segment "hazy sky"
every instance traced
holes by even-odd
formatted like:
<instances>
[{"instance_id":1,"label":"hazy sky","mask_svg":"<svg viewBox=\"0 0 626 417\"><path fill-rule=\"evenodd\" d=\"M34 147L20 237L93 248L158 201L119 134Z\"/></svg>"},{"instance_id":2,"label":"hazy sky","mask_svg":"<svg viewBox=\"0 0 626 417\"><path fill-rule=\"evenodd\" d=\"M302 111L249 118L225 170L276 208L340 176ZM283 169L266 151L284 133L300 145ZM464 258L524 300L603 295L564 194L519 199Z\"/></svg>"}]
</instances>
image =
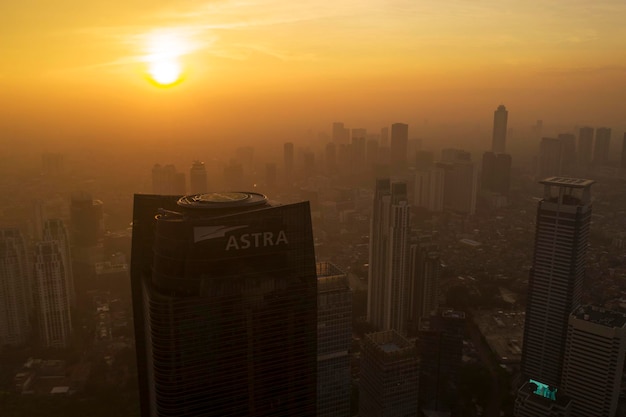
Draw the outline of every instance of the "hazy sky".
<instances>
[{"instance_id":1,"label":"hazy sky","mask_svg":"<svg viewBox=\"0 0 626 417\"><path fill-rule=\"evenodd\" d=\"M393 122L472 122L489 125L495 108L502 102L509 108L511 125L527 126L540 117L546 123L624 125L626 89L626 2L622 0L347 0L324 1L238 0L195 1L113 0L89 2L74 0L0 1L0 126L5 135L24 136L137 138L145 141L179 135L209 138L253 134L253 127L268 133L298 129L328 129L332 120L344 120L348 125L375 128ZM169 54L182 65L184 80L173 88L159 88L148 81L149 61L159 54Z\"/></svg>"}]
</instances>

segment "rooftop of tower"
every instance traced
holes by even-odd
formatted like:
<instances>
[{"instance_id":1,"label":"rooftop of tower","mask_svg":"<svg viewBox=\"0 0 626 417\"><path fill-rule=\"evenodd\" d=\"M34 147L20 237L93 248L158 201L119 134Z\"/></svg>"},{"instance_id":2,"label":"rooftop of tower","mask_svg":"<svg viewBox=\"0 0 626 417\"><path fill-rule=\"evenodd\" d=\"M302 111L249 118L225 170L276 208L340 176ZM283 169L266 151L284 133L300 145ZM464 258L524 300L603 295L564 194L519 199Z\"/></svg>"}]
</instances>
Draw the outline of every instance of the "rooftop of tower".
<instances>
[{"instance_id":1,"label":"rooftop of tower","mask_svg":"<svg viewBox=\"0 0 626 417\"><path fill-rule=\"evenodd\" d=\"M566 187L573 188L585 188L590 186L596 182L594 180L586 179L573 178L561 177L550 177L540 181L540 183L545 185Z\"/></svg>"},{"instance_id":2,"label":"rooftop of tower","mask_svg":"<svg viewBox=\"0 0 626 417\"><path fill-rule=\"evenodd\" d=\"M588 305L584 305L575 310L571 315L578 319L587 321L610 328L623 328L626 324L626 315L620 312L608 310L599 307Z\"/></svg>"}]
</instances>

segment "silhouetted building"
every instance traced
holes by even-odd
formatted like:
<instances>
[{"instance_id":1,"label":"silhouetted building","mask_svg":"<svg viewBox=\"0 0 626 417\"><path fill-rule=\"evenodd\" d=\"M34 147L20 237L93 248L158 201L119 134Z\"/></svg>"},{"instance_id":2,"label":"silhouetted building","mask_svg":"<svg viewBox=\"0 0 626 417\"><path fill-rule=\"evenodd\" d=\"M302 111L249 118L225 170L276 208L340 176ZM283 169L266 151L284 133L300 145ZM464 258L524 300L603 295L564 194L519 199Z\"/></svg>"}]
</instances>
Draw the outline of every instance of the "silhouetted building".
<instances>
[{"instance_id":1,"label":"silhouetted building","mask_svg":"<svg viewBox=\"0 0 626 417\"><path fill-rule=\"evenodd\" d=\"M540 145L540 151L538 161L538 177L543 178L561 175L563 163L563 145L560 139L554 138L542 138Z\"/></svg>"},{"instance_id":2,"label":"silhouetted building","mask_svg":"<svg viewBox=\"0 0 626 417\"><path fill-rule=\"evenodd\" d=\"M76 302L76 295L74 281L70 240L68 232L62 220L58 219L49 219L44 223L43 234L43 241L57 241L58 249L63 259L63 265L66 281L65 287L66 287L71 306L75 306Z\"/></svg>"},{"instance_id":3,"label":"silhouetted building","mask_svg":"<svg viewBox=\"0 0 626 417\"><path fill-rule=\"evenodd\" d=\"M421 207L433 212L439 212L443 211L444 205L445 170L439 166L431 166L430 168L420 169L415 171L415 178L414 203L416 207Z\"/></svg>"},{"instance_id":4,"label":"silhouetted building","mask_svg":"<svg viewBox=\"0 0 626 417\"><path fill-rule=\"evenodd\" d=\"M497 109L494 112L493 134L492 137L492 152L497 153L506 153L506 138L507 130L508 112L504 105L499 105Z\"/></svg>"},{"instance_id":5,"label":"silhouetted building","mask_svg":"<svg viewBox=\"0 0 626 417\"><path fill-rule=\"evenodd\" d=\"M366 334L362 341L361 368L359 387L359 417L416 416L418 403L418 363L415 345L393 330L382 332Z\"/></svg>"},{"instance_id":6,"label":"silhouetted building","mask_svg":"<svg viewBox=\"0 0 626 417\"><path fill-rule=\"evenodd\" d=\"M594 147L593 162L596 165L607 165L609 161L611 130L610 128L597 128L595 136L595 143Z\"/></svg>"},{"instance_id":7,"label":"silhouetted building","mask_svg":"<svg viewBox=\"0 0 626 417\"><path fill-rule=\"evenodd\" d=\"M570 176L574 174L577 170L577 165L578 163L576 151L576 138L574 134L565 133L567 134L559 134L557 139L561 141L562 151L562 174Z\"/></svg>"},{"instance_id":8,"label":"silhouetted building","mask_svg":"<svg viewBox=\"0 0 626 417\"><path fill-rule=\"evenodd\" d=\"M416 335L419 327L421 317L428 317L438 309L439 291L439 279L441 272L441 264L439 248L437 244L433 242L431 236L415 236L411 238L410 253L409 279L410 283L409 291L410 297L409 302L408 335L412 337Z\"/></svg>"},{"instance_id":9,"label":"silhouetted building","mask_svg":"<svg viewBox=\"0 0 626 417\"><path fill-rule=\"evenodd\" d=\"M207 178L207 173L204 162L194 161L190 169L189 177L190 179L190 193L194 194L197 193L205 193L208 191Z\"/></svg>"},{"instance_id":10,"label":"silhouetted building","mask_svg":"<svg viewBox=\"0 0 626 417\"><path fill-rule=\"evenodd\" d=\"M178 195L185 194L186 190L185 174L177 172L175 166L170 164L163 166L159 164L155 164L152 170L152 191L154 194L167 195Z\"/></svg>"},{"instance_id":11,"label":"silhouetted building","mask_svg":"<svg viewBox=\"0 0 626 417\"><path fill-rule=\"evenodd\" d=\"M71 232L73 245L79 247L93 247L97 245L104 232L103 219L103 205L101 200L93 200L89 193L81 192L72 193L70 209L71 223Z\"/></svg>"},{"instance_id":12,"label":"silhouetted building","mask_svg":"<svg viewBox=\"0 0 626 417\"><path fill-rule=\"evenodd\" d=\"M578 161L582 168L586 168L590 165L592 160L593 150L594 128L590 127L583 127L579 129L578 146Z\"/></svg>"},{"instance_id":13,"label":"silhouetted building","mask_svg":"<svg viewBox=\"0 0 626 417\"><path fill-rule=\"evenodd\" d=\"M461 214L475 215L478 183L478 173L476 168L471 160L471 155L467 151L456 149L444 149L442 152L442 162L436 165L445 171L444 190L443 204L445 209Z\"/></svg>"},{"instance_id":14,"label":"silhouetted building","mask_svg":"<svg viewBox=\"0 0 626 417\"><path fill-rule=\"evenodd\" d=\"M394 123L391 127L390 159L390 167L392 176L401 176L406 174L407 168L408 135L408 125L403 123Z\"/></svg>"},{"instance_id":15,"label":"silhouetted building","mask_svg":"<svg viewBox=\"0 0 626 417\"><path fill-rule=\"evenodd\" d=\"M569 315L581 302L582 290L591 216L591 185L595 182L590 180L556 177L551 177L539 182L544 185L544 197L539 203L536 224L536 232L533 263L529 274L528 297L526 309L521 369L522 376L532 383L549 386L553 390L560 387ZM523 403L518 403L517 407L522 407L517 415L523 415ZM523 387L520 393L525 393L528 387Z\"/></svg>"},{"instance_id":16,"label":"silhouetted building","mask_svg":"<svg viewBox=\"0 0 626 417\"><path fill-rule=\"evenodd\" d=\"M462 364L464 329L465 331L465 313L457 311L445 311L445 312L422 318L417 341L417 349L420 360L419 375L419 405L421 412L441 412L450 413L454 416L459 414L458 393L460 372Z\"/></svg>"},{"instance_id":17,"label":"silhouetted building","mask_svg":"<svg viewBox=\"0 0 626 417\"><path fill-rule=\"evenodd\" d=\"M136 195L134 202L131 274L142 416L174 417L199 416L316 416L317 324L317 282L309 203L272 206L262 194L234 192L197 195L180 198L160 196Z\"/></svg>"},{"instance_id":18,"label":"silhouetted building","mask_svg":"<svg viewBox=\"0 0 626 417\"><path fill-rule=\"evenodd\" d=\"M344 417L350 415L351 380L350 367L350 351L352 339L352 294L346 274L330 263L325 262L316 264L318 281L317 340L317 417Z\"/></svg>"},{"instance_id":19,"label":"silhouetted building","mask_svg":"<svg viewBox=\"0 0 626 417\"><path fill-rule=\"evenodd\" d=\"M36 304L39 326L39 336L43 347L50 348L67 348L70 344L72 329L70 306L70 295L71 291L68 287L68 281L66 263L58 240L39 242L35 248L35 259L34 264L36 291Z\"/></svg>"},{"instance_id":20,"label":"silhouetted building","mask_svg":"<svg viewBox=\"0 0 626 417\"><path fill-rule=\"evenodd\" d=\"M371 223L367 320L378 330L388 330L393 329L402 333L406 333L406 323L408 316L408 292L410 213L410 206L407 199L407 190L406 183L402 182L393 183L388 179L377 179L376 185Z\"/></svg>"},{"instance_id":21,"label":"silhouetted building","mask_svg":"<svg viewBox=\"0 0 626 417\"><path fill-rule=\"evenodd\" d=\"M508 196L510 188L511 168L512 161L510 155L506 154L496 154L492 152L486 152L483 154L482 167L482 189L486 191L497 193L503 196Z\"/></svg>"},{"instance_id":22,"label":"silhouetted building","mask_svg":"<svg viewBox=\"0 0 626 417\"><path fill-rule=\"evenodd\" d=\"M616 415L626 351L626 314L590 306L583 306L576 309L569 317L562 378L562 389L572 400L571 417L612 417Z\"/></svg>"},{"instance_id":23,"label":"silhouetted building","mask_svg":"<svg viewBox=\"0 0 626 417\"><path fill-rule=\"evenodd\" d=\"M0 345L20 346L25 344L30 333L29 310L32 305L32 297L30 285L30 277L28 272L29 264L26 258L26 252L22 235L17 228L2 228L0 232Z\"/></svg>"}]
</instances>

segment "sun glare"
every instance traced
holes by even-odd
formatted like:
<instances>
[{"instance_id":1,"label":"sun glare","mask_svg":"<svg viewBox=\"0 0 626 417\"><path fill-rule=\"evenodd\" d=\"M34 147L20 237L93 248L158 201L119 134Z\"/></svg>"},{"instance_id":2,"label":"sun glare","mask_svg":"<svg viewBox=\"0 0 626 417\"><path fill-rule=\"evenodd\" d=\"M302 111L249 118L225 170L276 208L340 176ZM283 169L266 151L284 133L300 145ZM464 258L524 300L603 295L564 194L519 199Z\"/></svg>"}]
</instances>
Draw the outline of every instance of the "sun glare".
<instances>
[{"instance_id":1,"label":"sun glare","mask_svg":"<svg viewBox=\"0 0 626 417\"><path fill-rule=\"evenodd\" d=\"M146 54L145 59L147 66L147 72L150 79L159 86L170 86L182 81L183 68L180 62L180 57L190 52L192 48L191 44L185 40L183 36L173 31L162 30L151 33L147 36Z\"/></svg>"},{"instance_id":2,"label":"sun glare","mask_svg":"<svg viewBox=\"0 0 626 417\"><path fill-rule=\"evenodd\" d=\"M171 60L169 61L159 61L150 63L148 70L151 78L157 83L161 85L170 85L176 82L180 79L182 71L180 64L175 61Z\"/></svg>"}]
</instances>

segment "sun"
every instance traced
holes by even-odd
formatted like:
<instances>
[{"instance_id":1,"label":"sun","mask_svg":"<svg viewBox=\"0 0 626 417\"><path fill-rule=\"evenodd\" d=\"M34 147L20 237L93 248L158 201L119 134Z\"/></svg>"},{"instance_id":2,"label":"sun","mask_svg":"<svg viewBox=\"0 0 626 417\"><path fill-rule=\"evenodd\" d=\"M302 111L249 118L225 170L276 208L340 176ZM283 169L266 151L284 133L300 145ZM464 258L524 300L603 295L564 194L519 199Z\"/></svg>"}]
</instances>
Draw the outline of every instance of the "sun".
<instances>
[{"instance_id":1,"label":"sun","mask_svg":"<svg viewBox=\"0 0 626 417\"><path fill-rule=\"evenodd\" d=\"M183 78L183 67L181 63L181 57L189 53L193 48L191 42L187 39L181 33L174 30L157 30L146 35L146 55L143 57L147 67L147 75L151 82L159 86L172 86L181 82Z\"/></svg>"},{"instance_id":2,"label":"sun","mask_svg":"<svg viewBox=\"0 0 626 417\"><path fill-rule=\"evenodd\" d=\"M164 86L171 85L181 80L182 70L181 66L176 60L163 60L149 63L148 71L150 78L160 85Z\"/></svg>"}]
</instances>

